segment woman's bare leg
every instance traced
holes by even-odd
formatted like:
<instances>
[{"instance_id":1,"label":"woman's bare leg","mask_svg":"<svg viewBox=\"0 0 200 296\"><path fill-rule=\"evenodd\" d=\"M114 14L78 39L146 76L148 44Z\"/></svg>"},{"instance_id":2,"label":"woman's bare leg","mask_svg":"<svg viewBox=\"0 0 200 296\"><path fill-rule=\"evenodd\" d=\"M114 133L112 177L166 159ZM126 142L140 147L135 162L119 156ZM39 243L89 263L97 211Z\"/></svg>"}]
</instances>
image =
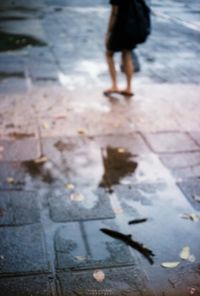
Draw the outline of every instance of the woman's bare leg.
<instances>
[{"instance_id":1,"label":"woman's bare leg","mask_svg":"<svg viewBox=\"0 0 200 296\"><path fill-rule=\"evenodd\" d=\"M132 59L131 51L127 50L123 50L122 53L122 61L124 69L124 71L126 78L127 85L125 89L125 90L122 91L122 93L133 94L132 89L132 80L134 69Z\"/></svg>"},{"instance_id":2,"label":"woman's bare leg","mask_svg":"<svg viewBox=\"0 0 200 296\"><path fill-rule=\"evenodd\" d=\"M118 90L117 81L117 76L114 60L114 53L110 51L107 51L106 54L106 60L107 62L110 75L112 84L111 88L107 89L104 93L109 93L116 92L120 91Z\"/></svg>"}]
</instances>

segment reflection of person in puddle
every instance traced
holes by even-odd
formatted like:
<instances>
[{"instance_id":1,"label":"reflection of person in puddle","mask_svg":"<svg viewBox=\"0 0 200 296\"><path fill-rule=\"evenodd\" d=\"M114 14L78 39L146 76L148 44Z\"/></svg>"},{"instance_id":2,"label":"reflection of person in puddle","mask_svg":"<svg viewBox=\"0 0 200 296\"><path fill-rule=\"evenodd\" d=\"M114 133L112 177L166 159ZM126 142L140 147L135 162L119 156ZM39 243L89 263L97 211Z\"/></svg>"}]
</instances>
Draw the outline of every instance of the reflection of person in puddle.
<instances>
[{"instance_id":1,"label":"reflection of person in puddle","mask_svg":"<svg viewBox=\"0 0 200 296\"><path fill-rule=\"evenodd\" d=\"M109 95L113 93L120 93L127 96L131 96L133 95L132 91L132 87L131 83L133 74L132 49L136 46L130 43L133 43L125 37L122 26L123 23L126 19L128 15L129 5L129 1L121 0L110 0L110 3L112 6L107 32L105 40L106 46L106 57L111 78L112 82L112 87L104 91L104 95ZM115 52L122 52L122 59L123 67L126 78L127 85L125 89L120 91L117 85L117 76L113 57Z\"/></svg>"}]
</instances>

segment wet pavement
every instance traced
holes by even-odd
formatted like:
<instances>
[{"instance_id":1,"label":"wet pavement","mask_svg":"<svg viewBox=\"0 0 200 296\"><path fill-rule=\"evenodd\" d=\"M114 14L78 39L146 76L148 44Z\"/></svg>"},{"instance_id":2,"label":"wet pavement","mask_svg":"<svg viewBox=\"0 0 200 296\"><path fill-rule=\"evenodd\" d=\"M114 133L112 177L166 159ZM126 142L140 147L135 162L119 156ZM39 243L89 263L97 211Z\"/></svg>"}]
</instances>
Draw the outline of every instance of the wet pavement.
<instances>
[{"instance_id":1,"label":"wet pavement","mask_svg":"<svg viewBox=\"0 0 200 296\"><path fill-rule=\"evenodd\" d=\"M152 34L146 43L136 49L141 68L134 78L134 96L131 100L118 95L106 98L101 93L110 83L104 59L103 43L109 12L108 2L104 0L89 1L71 0L14 1L8 0L0 3L0 295L18 296L86 296L90 295L171 296L200 295L200 241L199 237L200 209L200 111L199 103L200 81L199 41L200 37L200 7L198 1L151 1L153 29ZM119 84L124 85L123 74L119 74ZM117 54L116 59L120 63L120 58ZM144 256L148 253L156 256Z\"/></svg>"}]
</instances>

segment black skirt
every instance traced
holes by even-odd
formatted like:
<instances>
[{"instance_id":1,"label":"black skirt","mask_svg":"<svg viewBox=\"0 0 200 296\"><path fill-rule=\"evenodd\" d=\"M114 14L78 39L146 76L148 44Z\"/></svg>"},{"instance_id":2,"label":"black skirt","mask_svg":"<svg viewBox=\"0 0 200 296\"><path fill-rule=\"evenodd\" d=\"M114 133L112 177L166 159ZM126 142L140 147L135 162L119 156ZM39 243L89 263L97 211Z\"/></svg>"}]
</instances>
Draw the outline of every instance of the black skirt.
<instances>
[{"instance_id":1,"label":"black skirt","mask_svg":"<svg viewBox=\"0 0 200 296\"><path fill-rule=\"evenodd\" d=\"M114 28L109 37L107 48L108 51L115 52L119 52L125 50L133 50L136 46L136 45L127 35L123 29L120 29L116 27L117 28Z\"/></svg>"}]
</instances>

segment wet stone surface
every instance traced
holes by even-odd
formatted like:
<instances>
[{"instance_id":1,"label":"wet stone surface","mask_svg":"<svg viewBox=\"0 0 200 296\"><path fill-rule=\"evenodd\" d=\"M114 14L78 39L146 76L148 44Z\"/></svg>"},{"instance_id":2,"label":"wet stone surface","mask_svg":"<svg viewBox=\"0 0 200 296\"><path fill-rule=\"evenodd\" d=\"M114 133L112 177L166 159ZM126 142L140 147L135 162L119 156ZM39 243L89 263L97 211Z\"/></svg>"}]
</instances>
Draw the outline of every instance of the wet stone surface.
<instances>
[{"instance_id":1,"label":"wet stone surface","mask_svg":"<svg viewBox=\"0 0 200 296\"><path fill-rule=\"evenodd\" d=\"M62 270L75 269L82 269L87 267L91 267L96 268L97 266L102 267L108 267L124 265L130 265L135 263L135 259L131 254L127 246L123 243L119 241L109 237L100 231L100 228L111 228L116 229L116 225L110 220L101 220L99 221L89 221L81 223L73 222L75 223L69 223L65 226L61 227L58 231L55 238L55 244L57 263L57 268Z\"/></svg>"},{"instance_id":2,"label":"wet stone surface","mask_svg":"<svg viewBox=\"0 0 200 296\"><path fill-rule=\"evenodd\" d=\"M0 189L3 190L8 190L13 189L11 190L18 189L16 190L22 189L24 188L25 182L25 178L26 174L22 167L20 163L12 162L14 163L5 162L1 162L0 165Z\"/></svg>"},{"instance_id":3,"label":"wet stone surface","mask_svg":"<svg viewBox=\"0 0 200 296\"><path fill-rule=\"evenodd\" d=\"M199 163L200 157L200 152L188 152L186 153L178 153L161 155L160 158L164 165L169 168L173 175L178 179L183 178L195 178L200 177L200 161Z\"/></svg>"},{"instance_id":4,"label":"wet stone surface","mask_svg":"<svg viewBox=\"0 0 200 296\"><path fill-rule=\"evenodd\" d=\"M58 222L78 221L85 220L92 220L98 218L99 219L114 218L114 214L111 207L109 200L109 196L105 192L104 190L95 190L87 188L82 188L77 188L71 192L67 191L60 192L60 190L55 190L51 192L51 196L49 198L50 210L50 214L53 221Z\"/></svg>"},{"instance_id":5,"label":"wet stone surface","mask_svg":"<svg viewBox=\"0 0 200 296\"><path fill-rule=\"evenodd\" d=\"M45 252L44 239L41 224L34 224L32 225L6 228L6 227L0 229L1 253L2 257L0 267L0 274L30 273L43 272L48 272L48 265Z\"/></svg>"},{"instance_id":6,"label":"wet stone surface","mask_svg":"<svg viewBox=\"0 0 200 296\"><path fill-rule=\"evenodd\" d=\"M67 295L73 296L78 295L82 296L97 295L104 296L102 295L121 296L119 295L128 296L151 296L154 294L145 286L146 279L144 273L136 267L126 267L118 269L109 269L101 270L105 273L105 278L103 282L98 282L93 278L93 274L95 270L86 271L82 272L68 273L59 273L58 275L59 281L61 286L62 296Z\"/></svg>"},{"instance_id":7,"label":"wet stone surface","mask_svg":"<svg viewBox=\"0 0 200 296\"><path fill-rule=\"evenodd\" d=\"M200 211L200 178L196 179L186 179L183 181L178 183L178 185L181 189L188 200L191 204L193 208L199 211Z\"/></svg>"},{"instance_id":8,"label":"wet stone surface","mask_svg":"<svg viewBox=\"0 0 200 296\"><path fill-rule=\"evenodd\" d=\"M54 295L52 291L51 285L52 285L51 280L49 280L47 276L39 275L40 276L35 276L21 277L5 279L0 279L0 288L1 286L0 295L3 296L5 295L10 296L52 296Z\"/></svg>"},{"instance_id":9,"label":"wet stone surface","mask_svg":"<svg viewBox=\"0 0 200 296\"><path fill-rule=\"evenodd\" d=\"M145 134L145 138L152 148L154 152L159 153L164 153L181 152L194 151L198 151L199 149L198 145L185 133L173 132L167 132L165 133L153 133Z\"/></svg>"},{"instance_id":10,"label":"wet stone surface","mask_svg":"<svg viewBox=\"0 0 200 296\"><path fill-rule=\"evenodd\" d=\"M0 140L0 146L4 147L2 153L1 151L3 161L24 161L38 158L40 155L40 149L38 140L34 139L25 139L23 140L18 140L14 141L10 140Z\"/></svg>"},{"instance_id":11,"label":"wet stone surface","mask_svg":"<svg viewBox=\"0 0 200 296\"><path fill-rule=\"evenodd\" d=\"M40 216L37 198L37 193L32 192L20 191L0 191L0 207L1 211L0 218L0 226L7 226L5 225L13 226L29 224L36 223L40 221Z\"/></svg>"}]
</instances>

